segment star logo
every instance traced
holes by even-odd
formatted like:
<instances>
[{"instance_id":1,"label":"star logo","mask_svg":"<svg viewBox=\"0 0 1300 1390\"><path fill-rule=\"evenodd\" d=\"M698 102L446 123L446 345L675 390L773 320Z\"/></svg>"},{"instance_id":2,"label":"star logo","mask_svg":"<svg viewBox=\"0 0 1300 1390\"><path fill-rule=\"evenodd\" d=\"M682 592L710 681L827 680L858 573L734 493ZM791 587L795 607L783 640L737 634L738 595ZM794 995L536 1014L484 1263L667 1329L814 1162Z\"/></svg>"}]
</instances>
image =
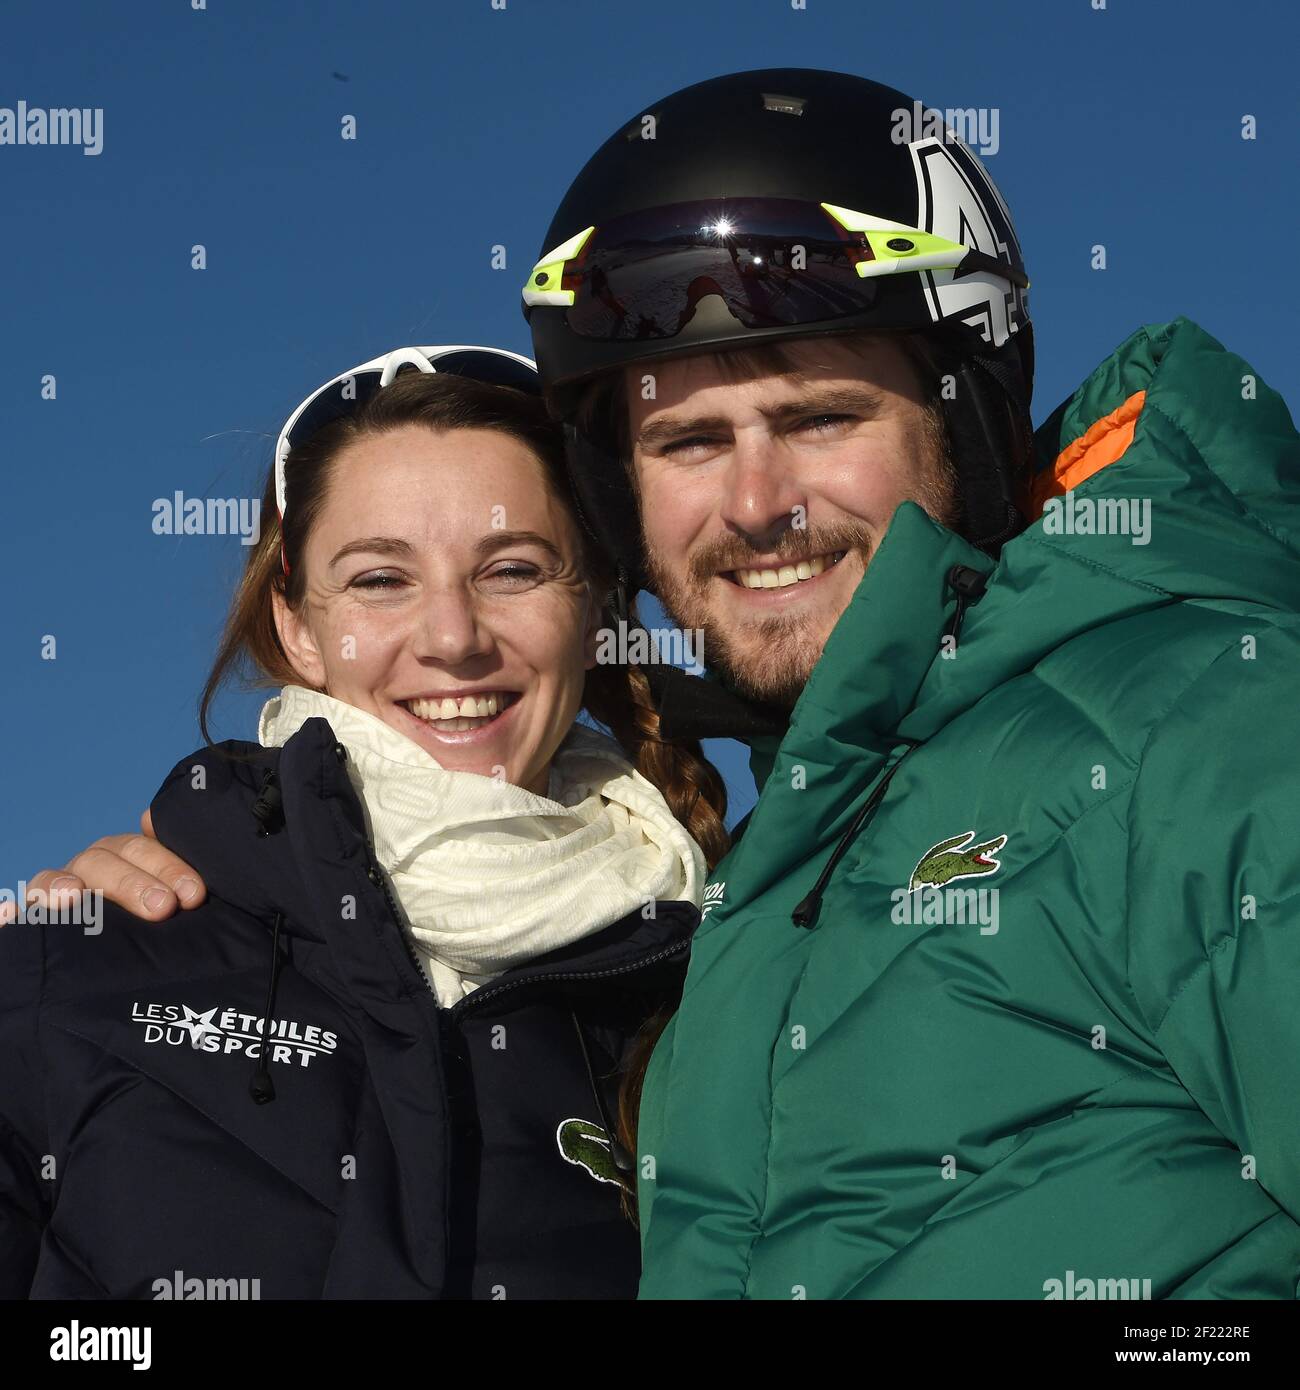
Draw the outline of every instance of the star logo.
<instances>
[{"instance_id":1,"label":"star logo","mask_svg":"<svg viewBox=\"0 0 1300 1390\"><path fill-rule=\"evenodd\" d=\"M178 1022L178 1026L187 1027L190 1031L191 1047L199 1048L201 1038L206 1035L223 1036L222 1030L211 1021L217 1010L216 1006L200 1014L186 1005L182 1005L186 1017Z\"/></svg>"}]
</instances>

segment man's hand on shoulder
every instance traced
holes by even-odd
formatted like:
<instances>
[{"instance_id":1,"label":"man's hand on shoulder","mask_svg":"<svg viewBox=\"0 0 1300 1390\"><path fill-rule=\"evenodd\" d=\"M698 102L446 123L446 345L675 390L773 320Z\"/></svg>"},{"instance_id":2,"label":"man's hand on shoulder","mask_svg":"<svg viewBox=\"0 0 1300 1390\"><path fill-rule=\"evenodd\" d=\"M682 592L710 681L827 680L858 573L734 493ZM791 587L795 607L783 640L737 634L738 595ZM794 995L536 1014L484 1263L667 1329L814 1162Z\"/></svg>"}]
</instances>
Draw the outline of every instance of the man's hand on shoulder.
<instances>
[{"instance_id":1,"label":"man's hand on shoulder","mask_svg":"<svg viewBox=\"0 0 1300 1390\"><path fill-rule=\"evenodd\" d=\"M198 907L206 898L206 888L198 874L186 863L159 843L154 834L150 812L146 810L141 818L141 834L106 835L73 857L63 869L45 869L27 881L27 901L45 901L53 910L85 891L101 891L107 900L145 921L163 921L180 909ZM17 904L9 902L0 905L0 928L17 919Z\"/></svg>"}]
</instances>

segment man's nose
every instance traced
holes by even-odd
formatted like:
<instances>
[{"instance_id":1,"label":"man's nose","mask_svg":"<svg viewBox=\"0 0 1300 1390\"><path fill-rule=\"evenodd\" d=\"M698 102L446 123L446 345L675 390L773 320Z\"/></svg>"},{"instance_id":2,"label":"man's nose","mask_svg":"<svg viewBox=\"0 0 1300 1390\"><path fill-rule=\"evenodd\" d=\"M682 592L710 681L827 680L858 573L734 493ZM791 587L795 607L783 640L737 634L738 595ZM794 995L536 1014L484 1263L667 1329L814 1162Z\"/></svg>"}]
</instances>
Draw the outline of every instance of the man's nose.
<instances>
[{"instance_id":1,"label":"man's nose","mask_svg":"<svg viewBox=\"0 0 1300 1390\"><path fill-rule=\"evenodd\" d=\"M419 624L414 636L414 653L419 659L454 664L489 653L493 645L492 635L484 619L474 594L458 585L425 594Z\"/></svg>"},{"instance_id":2,"label":"man's nose","mask_svg":"<svg viewBox=\"0 0 1300 1390\"><path fill-rule=\"evenodd\" d=\"M807 494L792 471L787 453L767 430L738 431L726 471L720 505L720 518L728 528L745 536L758 551L768 549L807 512Z\"/></svg>"}]
</instances>

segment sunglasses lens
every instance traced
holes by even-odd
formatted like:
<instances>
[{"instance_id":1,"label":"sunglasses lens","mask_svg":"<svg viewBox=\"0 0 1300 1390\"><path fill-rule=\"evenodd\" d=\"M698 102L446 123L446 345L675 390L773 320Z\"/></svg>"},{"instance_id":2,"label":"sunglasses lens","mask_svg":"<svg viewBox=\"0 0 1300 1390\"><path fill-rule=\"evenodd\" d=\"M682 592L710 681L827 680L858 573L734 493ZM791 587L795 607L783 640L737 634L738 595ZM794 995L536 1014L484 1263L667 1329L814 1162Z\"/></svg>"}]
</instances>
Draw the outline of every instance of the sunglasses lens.
<instances>
[{"instance_id":1,"label":"sunglasses lens","mask_svg":"<svg viewBox=\"0 0 1300 1390\"><path fill-rule=\"evenodd\" d=\"M471 348L462 351L444 352L435 359L434 363L439 373L449 372L489 384L513 387L533 395L540 394L538 374L534 369L503 354Z\"/></svg>"},{"instance_id":2,"label":"sunglasses lens","mask_svg":"<svg viewBox=\"0 0 1300 1390\"><path fill-rule=\"evenodd\" d=\"M327 425L352 413L372 397L379 388L381 373L378 368L354 373L324 387L312 398L297 418L287 439L291 450L300 447Z\"/></svg>"}]
</instances>

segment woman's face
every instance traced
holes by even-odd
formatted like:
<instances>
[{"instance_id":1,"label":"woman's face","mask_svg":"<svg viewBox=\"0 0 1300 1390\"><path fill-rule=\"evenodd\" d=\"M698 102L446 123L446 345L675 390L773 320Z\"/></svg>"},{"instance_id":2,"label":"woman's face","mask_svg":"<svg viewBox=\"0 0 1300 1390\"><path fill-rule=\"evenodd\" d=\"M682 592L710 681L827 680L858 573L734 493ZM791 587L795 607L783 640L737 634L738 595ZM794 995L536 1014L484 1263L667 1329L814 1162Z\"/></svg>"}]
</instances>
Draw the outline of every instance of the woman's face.
<instances>
[{"instance_id":1,"label":"woman's face","mask_svg":"<svg viewBox=\"0 0 1300 1390\"><path fill-rule=\"evenodd\" d=\"M445 768L497 777L545 795L551 760L580 710L585 670L594 665L600 609L582 575L576 522L548 488L543 465L527 446L502 432L476 428L441 431L412 424L349 444L336 456L323 508L304 547L305 600L295 613L277 597L276 616L283 643L303 682L374 715L420 744Z\"/></svg>"}]
</instances>

